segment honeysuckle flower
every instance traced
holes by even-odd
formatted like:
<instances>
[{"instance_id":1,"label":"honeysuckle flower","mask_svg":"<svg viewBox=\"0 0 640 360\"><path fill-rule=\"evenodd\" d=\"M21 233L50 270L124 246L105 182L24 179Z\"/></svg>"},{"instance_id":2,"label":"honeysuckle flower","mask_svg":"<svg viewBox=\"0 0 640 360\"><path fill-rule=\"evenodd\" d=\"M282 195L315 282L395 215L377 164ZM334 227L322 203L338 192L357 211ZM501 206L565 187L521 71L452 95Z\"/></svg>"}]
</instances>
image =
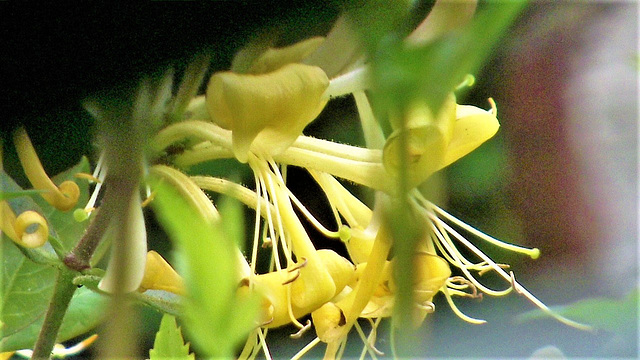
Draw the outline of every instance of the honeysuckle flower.
<instances>
[{"instance_id":1,"label":"honeysuckle flower","mask_svg":"<svg viewBox=\"0 0 640 360\"><path fill-rule=\"evenodd\" d=\"M397 287L392 276L395 260L388 255L395 240L381 215L396 192L396 184L401 171L407 171L410 204L424 221L426 230L415 251L411 276L413 288L412 326L419 326L428 314L435 311L434 296L441 291L455 313L466 322L479 323L484 321L463 314L453 302L452 297L502 296L514 291L526 297L542 309L551 313L547 307L520 285L513 274L504 271L507 265L494 262L467 238L482 240L499 247L536 258L540 251L499 241L465 224L426 199L417 188L433 174L468 154L493 136L499 128L496 106L490 98L491 110L487 111L474 106L457 104L453 88L436 115L422 99L415 99L400 113L389 114L392 133L385 137L368 102L369 69L365 59L355 49L333 70L322 60L331 45L331 33L326 40L314 39L287 47L237 55L232 71L215 73L209 81L206 98L196 97L186 110L190 113L185 120L165 127L154 137L153 146L157 156L176 168L158 165L151 170L183 190L181 194L197 207L216 209L202 190L212 191L235 198L255 210L255 225L248 263L238 251L243 269L238 269L239 294L256 293L262 297L260 318L240 357L253 357L260 348L271 358L265 341L266 329L291 323L301 329L291 337L298 337L311 325L299 323L300 316L310 313L318 336L294 357L300 357L311 347L321 342L327 343L326 357L331 358L338 354L353 326L365 344L365 350L375 355L375 332L380 318L392 316ZM367 146L363 148L304 136L303 130L332 98L352 94L355 98ZM284 171L290 165L307 169L322 190L334 215L336 226L325 226L313 216L288 188ZM189 177L178 170L200 162L232 157L249 166L254 176L254 189L223 179L200 175ZM299 213L324 236L345 242L350 259L345 259L334 253L316 249L303 226ZM376 190L376 205L373 210L348 191L337 177ZM492 270L507 281L506 289L490 289L477 280L477 276ZM259 254L266 253L271 259L269 271L259 274L256 267ZM358 324L359 317L372 320L372 331L367 337ZM459 249L461 245L482 260L474 262L464 257ZM452 276L452 267L460 270L464 276ZM579 325L554 314L561 321L575 326ZM427 37L415 35L415 41L428 41ZM179 151L165 151L175 146Z\"/></svg>"}]
</instances>

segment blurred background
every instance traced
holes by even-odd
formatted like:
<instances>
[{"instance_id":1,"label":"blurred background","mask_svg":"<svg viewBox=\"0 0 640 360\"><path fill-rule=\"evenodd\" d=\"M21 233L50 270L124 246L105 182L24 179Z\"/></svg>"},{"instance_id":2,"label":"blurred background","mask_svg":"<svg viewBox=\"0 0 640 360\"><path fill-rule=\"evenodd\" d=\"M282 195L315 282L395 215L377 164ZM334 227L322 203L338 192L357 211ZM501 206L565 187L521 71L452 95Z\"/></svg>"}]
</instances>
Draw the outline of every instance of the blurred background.
<instances>
[{"instance_id":1,"label":"blurred background","mask_svg":"<svg viewBox=\"0 0 640 360\"><path fill-rule=\"evenodd\" d=\"M614 303L598 302L586 312L607 326L596 333L578 331L547 318L524 321L518 316L535 307L515 293L505 298L457 301L458 306L468 315L489 321L484 325L470 325L455 317L441 295L434 299L437 311L428 318L415 345L425 357L525 358L550 345L568 357L636 357L638 353L638 303L629 308L622 301L638 288L638 145L638 4L634 2L531 2L496 48L476 77L476 85L457 101L489 109L487 98L494 97L502 127L496 137L437 176L443 190L439 203L452 214L492 236L518 244L540 248L542 255L537 261L481 247L497 261L511 264L519 282L549 306L565 305L587 298L608 298ZM92 155L92 121L79 105L84 96L105 90L126 92L142 75L160 73L168 66L176 67L178 75L195 52L205 51L212 54L212 71L228 69L234 53L257 34L270 33L281 45L327 31L339 13L341 3L312 1L294 8L271 4L253 5L229 3L214 5L188 2L178 9L161 4L153 7L84 9L77 7L19 9L7 6L3 12L3 63L6 119L1 122L6 171L26 185L11 146L7 145L12 128L24 123L48 172L53 175L76 163L82 154ZM363 143L351 99L335 100L304 133L352 144ZM296 343L287 338L292 329L285 328L271 336L272 351L290 357L306 343L304 339ZM159 313L142 308L140 347L149 349L159 322ZM306 203L312 203L303 171L290 170L290 175L301 179L292 189ZM382 324L377 346L389 356L389 326ZM360 355L360 340L353 337L348 355ZM153 244L168 254L167 242L155 239ZM318 203L315 211L322 217L324 204ZM321 247L340 247L317 239ZM427 11L431 3L420 5Z\"/></svg>"}]
</instances>

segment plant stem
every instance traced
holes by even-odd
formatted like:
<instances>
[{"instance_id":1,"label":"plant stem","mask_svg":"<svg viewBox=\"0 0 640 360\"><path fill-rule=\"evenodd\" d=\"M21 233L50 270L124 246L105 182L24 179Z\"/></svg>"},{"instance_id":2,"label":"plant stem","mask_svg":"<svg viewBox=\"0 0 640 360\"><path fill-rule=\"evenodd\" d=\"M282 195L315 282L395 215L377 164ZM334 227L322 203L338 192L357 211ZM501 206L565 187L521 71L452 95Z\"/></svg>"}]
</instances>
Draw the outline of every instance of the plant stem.
<instances>
[{"instance_id":1,"label":"plant stem","mask_svg":"<svg viewBox=\"0 0 640 360\"><path fill-rule=\"evenodd\" d=\"M108 227L111 218L114 213L114 201L106 200L112 197L111 193L115 190L113 186L109 186L106 191L105 196L105 200L100 208L96 210L96 216L90 224L85 234L68 255L64 257L64 262L69 268L77 271L81 271L90 268L90 260Z\"/></svg>"},{"instance_id":2,"label":"plant stem","mask_svg":"<svg viewBox=\"0 0 640 360\"><path fill-rule=\"evenodd\" d=\"M34 347L32 359L49 359L57 337L58 332L63 320L65 314L73 295L77 289L72 280L77 273L62 266L58 271L56 282L53 295L45 316L44 322Z\"/></svg>"}]
</instances>

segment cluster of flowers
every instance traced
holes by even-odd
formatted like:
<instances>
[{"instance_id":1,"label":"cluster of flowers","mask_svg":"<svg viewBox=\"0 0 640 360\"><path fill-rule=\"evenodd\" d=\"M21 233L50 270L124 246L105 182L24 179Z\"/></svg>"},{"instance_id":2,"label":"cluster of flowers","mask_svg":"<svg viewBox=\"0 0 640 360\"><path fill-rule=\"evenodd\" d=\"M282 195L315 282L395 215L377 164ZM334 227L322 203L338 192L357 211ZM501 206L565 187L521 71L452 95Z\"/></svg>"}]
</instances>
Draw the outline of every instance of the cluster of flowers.
<instances>
[{"instance_id":1,"label":"cluster of flowers","mask_svg":"<svg viewBox=\"0 0 640 360\"><path fill-rule=\"evenodd\" d=\"M465 224L426 199L416 187L433 174L471 152L496 133L499 126L494 102L489 111L456 103L454 88L436 114L424 102L416 101L403 113L389 116L393 132L385 138L368 100L369 69L365 58L352 51L339 66L325 60L346 27L340 22L326 38L312 38L284 48L270 48L246 58L232 71L215 73L209 80L206 95L191 96L183 117L165 126L151 139L154 152L166 164L150 166L148 175L171 185L208 221L223 221L205 191L231 196L255 211L253 242L247 257L237 248L238 267L236 273L239 294L257 294L261 300L259 321L239 357L254 358L260 350L270 359L265 339L268 329L294 323L300 330L291 336L296 338L314 326L317 337L297 354L296 359L320 342L327 343L326 358L341 355L348 333L355 327L365 345L363 351L374 357L379 353L375 346L376 329L381 319L392 315L397 287L390 250L395 240L383 215L395 193L398 178L402 172L410 186L409 203L425 224L427 230L414 249L412 326L419 326L434 309L433 297L441 291L454 312L468 323L483 323L458 311L451 297L503 296L513 291L523 295L547 312L548 308L517 283L513 274L479 250L468 238L474 238L536 259L540 251L503 243ZM136 191L130 206L130 237L137 244L128 258L129 275L123 287L128 291L162 290L185 295L183 280L159 254L147 250L141 198ZM367 145L363 148L305 136L301 131L315 119L332 98L354 96ZM46 190L42 197L61 210L73 208L78 197L73 181L57 187L45 175L24 130L16 133L16 147L33 187ZM295 166L307 169L328 201L335 218L335 230L331 230L315 218L287 187L285 166ZM2 231L25 248L40 246L47 240L47 221L33 211L16 216L3 200ZM223 178L207 176L189 176L181 170L197 163L232 157L251 168L256 184L252 189ZM325 236L344 242L348 251L348 259L326 248L317 250L302 224L307 220ZM98 183L87 206L75 214L82 221L92 210L108 169L100 161L93 175L84 176ZM377 193L372 209L346 189L337 177L372 189ZM506 289L492 290L478 281L477 276L492 270L506 280ZM110 265L99 286L105 292L113 291L116 281ZM263 251L271 258L270 272L256 273L256 262ZM358 324L358 318L370 319L372 330L367 336ZM462 255L460 244L478 258L475 262ZM458 269L463 276L452 276L451 266ZM310 314L312 319L302 324L300 319ZM24 231L35 224L38 232Z\"/></svg>"}]
</instances>

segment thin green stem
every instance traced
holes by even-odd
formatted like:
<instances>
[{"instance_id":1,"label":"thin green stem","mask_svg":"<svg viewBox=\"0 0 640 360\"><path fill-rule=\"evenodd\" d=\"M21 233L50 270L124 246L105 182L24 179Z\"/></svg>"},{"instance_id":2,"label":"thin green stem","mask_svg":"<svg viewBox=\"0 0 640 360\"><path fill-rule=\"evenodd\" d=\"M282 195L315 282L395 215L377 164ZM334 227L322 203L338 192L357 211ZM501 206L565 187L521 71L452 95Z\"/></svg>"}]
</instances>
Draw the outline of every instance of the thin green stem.
<instances>
[{"instance_id":1,"label":"thin green stem","mask_svg":"<svg viewBox=\"0 0 640 360\"><path fill-rule=\"evenodd\" d=\"M62 266L58 271L56 282L53 295L45 316L44 322L35 345L33 352L32 359L49 359L54 346L61 325L65 314L73 295L78 288L73 284L72 280L78 273Z\"/></svg>"}]
</instances>

